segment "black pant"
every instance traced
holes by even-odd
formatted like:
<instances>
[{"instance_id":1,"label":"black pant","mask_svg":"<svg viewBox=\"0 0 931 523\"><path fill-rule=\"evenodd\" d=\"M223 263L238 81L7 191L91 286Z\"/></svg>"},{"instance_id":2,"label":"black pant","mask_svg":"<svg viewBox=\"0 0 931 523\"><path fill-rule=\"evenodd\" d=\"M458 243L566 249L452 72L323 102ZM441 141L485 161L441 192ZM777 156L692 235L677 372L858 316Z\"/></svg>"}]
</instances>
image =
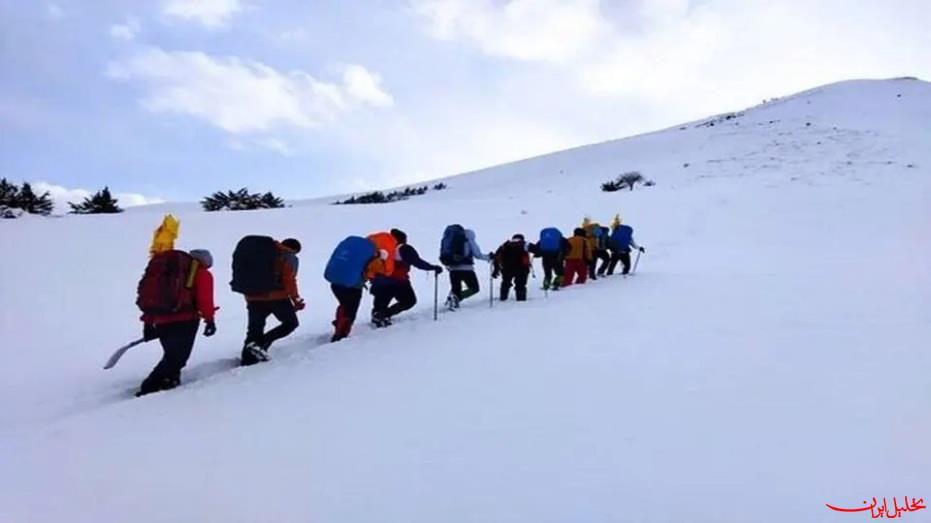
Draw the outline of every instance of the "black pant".
<instances>
[{"instance_id":1,"label":"black pant","mask_svg":"<svg viewBox=\"0 0 931 523\"><path fill-rule=\"evenodd\" d=\"M614 251L612 255L610 263L608 267L607 274L613 274L619 261L623 264L623 270L622 274L629 274L631 264L630 255L630 251Z\"/></svg>"},{"instance_id":2,"label":"black pant","mask_svg":"<svg viewBox=\"0 0 931 523\"><path fill-rule=\"evenodd\" d=\"M191 354L200 323L199 319L190 321L170 323L156 326L155 334L158 338L163 349L163 357L140 386L140 393L144 394L172 388L179 383L181 370L186 364Z\"/></svg>"},{"instance_id":3,"label":"black pant","mask_svg":"<svg viewBox=\"0 0 931 523\"><path fill-rule=\"evenodd\" d=\"M336 341L349 335L353 324L356 318L361 302L363 293L362 288L350 287L345 287L333 284L331 287L332 292L339 302L334 323L335 331L332 341Z\"/></svg>"},{"instance_id":4,"label":"black pant","mask_svg":"<svg viewBox=\"0 0 931 523\"><path fill-rule=\"evenodd\" d=\"M291 301L286 299L271 301L253 301L247 303L248 317L248 329L245 343L254 342L267 351L273 342L290 334L297 328L299 324L296 312ZM266 321L269 315L273 315L281 324L265 333Z\"/></svg>"},{"instance_id":5,"label":"black pant","mask_svg":"<svg viewBox=\"0 0 931 523\"><path fill-rule=\"evenodd\" d=\"M396 286L395 284L384 284L373 285L370 291L373 297L372 317L386 317L387 312L390 303L395 294Z\"/></svg>"},{"instance_id":6,"label":"black pant","mask_svg":"<svg viewBox=\"0 0 931 523\"><path fill-rule=\"evenodd\" d=\"M527 285L529 274L528 270L513 272L503 272L500 293L500 298L502 302L508 299L510 288L514 286L517 301L526 301L527 297Z\"/></svg>"},{"instance_id":7,"label":"black pant","mask_svg":"<svg viewBox=\"0 0 931 523\"><path fill-rule=\"evenodd\" d=\"M596 250L592 259L589 263L588 270L589 268L589 278L596 279L597 275L603 275L609 266L611 257L606 250ZM602 263L600 269L598 267L598 262L600 259Z\"/></svg>"},{"instance_id":8,"label":"black pant","mask_svg":"<svg viewBox=\"0 0 931 523\"><path fill-rule=\"evenodd\" d=\"M558 278L564 276L564 266L561 254L557 252L549 253L544 252L541 256L544 273L544 282L551 282L554 273Z\"/></svg>"},{"instance_id":9,"label":"black pant","mask_svg":"<svg viewBox=\"0 0 931 523\"><path fill-rule=\"evenodd\" d=\"M603 249L595 251L595 256L591 263L592 270L596 272L598 276L603 276L606 272L609 266L611 258L609 251ZM601 265L595 270L599 260L601 261Z\"/></svg>"},{"instance_id":10,"label":"black pant","mask_svg":"<svg viewBox=\"0 0 931 523\"><path fill-rule=\"evenodd\" d=\"M457 297L460 301L478 293L480 289L477 277L473 270L452 270L448 273L450 274L451 293ZM468 290L464 293L462 289L464 283Z\"/></svg>"},{"instance_id":11,"label":"black pant","mask_svg":"<svg viewBox=\"0 0 931 523\"><path fill-rule=\"evenodd\" d=\"M409 280L399 281L394 288L393 297L397 302L386 309L385 314L388 317L392 317L400 313L408 310L414 307L418 301L414 290Z\"/></svg>"}]
</instances>

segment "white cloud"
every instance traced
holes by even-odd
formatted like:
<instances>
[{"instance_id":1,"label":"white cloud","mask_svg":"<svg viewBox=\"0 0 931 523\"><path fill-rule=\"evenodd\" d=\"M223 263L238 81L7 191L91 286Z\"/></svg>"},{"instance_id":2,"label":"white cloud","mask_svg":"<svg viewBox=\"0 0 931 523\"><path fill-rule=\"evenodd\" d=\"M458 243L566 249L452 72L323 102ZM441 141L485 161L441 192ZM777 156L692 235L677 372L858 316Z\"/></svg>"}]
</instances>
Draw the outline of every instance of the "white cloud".
<instances>
[{"instance_id":1,"label":"white cloud","mask_svg":"<svg viewBox=\"0 0 931 523\"><path fill-rule=\"evenodd\" d=\"M272 34L271 37L284 44L298 44L306 42L309 36L308 32L302 28L297 28L295 29L287 30Z\"/></svg>"},{"instance_id":2,"label":"white cloud","mask_svg":"<svg viewBox=\"0 0 931 523\"><path fill-rule=\"evenodd\" d=\"M243 10L243 6L239 0L166 0L162 7L163 14L189 21L195 21L209 28L220 28L226 26L233 15Z\"/></svg>"},{"instance_id":3,"label":"white cloud","mask_svg":"<svg viewBox=\"0 0 931 523\"><path fill-rule=\"evenodd\" d=\"M46 5L46 15L53 19L58 19L62 18L67 15L63 8L56 4L52 3Z\"/></svg>"},{"instance_id":4,"label":"white cloud","mask_svg":"<svg viewBox=\"0 0 931 523\"><path fill-rule=\"evenodd\" d=\"M346 66L343 84L322 82L303 71L281 72L260 62L241 59L237 57L216 58L201 52L167 52L157 48L149 48L124 61L111 63L106 74L114 79L139 82L145 85L147 93L141 100L142 105L151 112L184 114L201 119L232 134L266 133L281 128L308 128L335 121L340 115L360 106L382 107L391 104L391 97L379 87L378 77L361 66L353 65Z\"/></svg>"},{"instance_id":5,"label":"white cloud","mask_svg":"<svg viewBox=\"0 0 931 523\"><path fill-rule=\"evenodd\" d=\"M647 30L637 35L618 35L588 62L578 64L577 75L585 92L596 95L643 95L659 101L685 85L701 83L701 69L714 59L723 42L723 23L719 16L712 12L699 9L688 12L681 4L688 3L681 0L650 0L641 11Z\"/></svg>"},{"instance_id":6,"label":"white cloud","mask_svg":"<svg viewBox=\"0 0 931 523\"><path fill-rule=\"evenodd\" d=\"M294 156L294 151L292 147L282 140L277 138L260 138L255 143L261 147L274 151L284 156Z\"/></svg>"},{"instance_id":7,"label":"white cloud","mask_svg":"<svg viewBox=\"0 0 931 523\"><path fill-rule=\"evenodd\" d=\"M237 151L266 150L274 152L287 157L295 156L295 150L290 144L281 139L273 137L260 137L253 139L245 139L237 137L232 137L227 140L226 145L231 149Z\"/></svg>"},{"instance_id":8,"label":"white cloud","mask_svg":"<svg viewBox=\"0 0 931 523\"><path fill-rule=\"evenodd\" d=\"M472 41L487 54L530 61L565 62L574 58L597 42L609 28L599 10L599 0L513 0L502 2L495 0L410 0L413 10L430 21L430 32L437 38L447 40L462 38Z\"/></svg>"},{"instance_id":9,"label":"white cloud","mask_svg":"<svg viewBox=\"0 0 931 523\"><path fill-rule=\"evenodd\" d=\"M130 41L134 40L141 31L141 24L138 18L129 16L124 24L115 24L110 27L109 32L112 38L119 40L123 40Z\"/></svg>"},{"instance_id":10,"label":"white cloud","mask_svg":"<svg viewBox=\"0 0 931 523\"><path fill-rule=\"evenodd\" d=\"M63 186L40 181L32 184L33 191L40 194L48 192L55 205L54 212L58 214L63 214L70 211L69 203L79 203L96 192L81 188L67 188ZM136 193L113 193L113 197L118 200L118 204L122 207L128 207L161 203L165 203L163 199L155 197L150 197Z\"/></svg>"},{"instance_id":11,"label":"white cloud","mask_svg":"<svg viewBox=\"0 0 931 523\"><path fill-rule=\"evenodd\" d=\"M350 96L358 100L377 107L388 107L393 105L393 98L381 88L381 79L379 75L369 72L365 67L358 65L349 65L344 68L343 79L346 90Z\"/></svg>"}]
</instances>

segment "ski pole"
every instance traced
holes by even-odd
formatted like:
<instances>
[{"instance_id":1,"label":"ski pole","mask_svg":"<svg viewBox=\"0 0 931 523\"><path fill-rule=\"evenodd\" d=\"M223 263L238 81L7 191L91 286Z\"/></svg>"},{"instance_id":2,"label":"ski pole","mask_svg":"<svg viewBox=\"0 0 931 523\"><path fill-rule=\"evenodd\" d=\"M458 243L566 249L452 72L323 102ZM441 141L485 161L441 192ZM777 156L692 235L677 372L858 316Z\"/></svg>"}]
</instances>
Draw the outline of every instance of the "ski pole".
<instances>
[{"instance_id":1,"label":"ski pole","mask_svg":"<svg viewBox=\"0 0 931 523\"><path fill-rule=\"evenodd\" d=\"M123 355L130 349L147 341L144 337L133 341L121 347L114 352L105 364L103 368L106 370L114 367Z\"/></svg>"},{"instance_id":2,"label":"ski pole","mask_svg":"<svg viewBox=\"0 0 931 523\"><path fill-rule=\"evenodd\" d=\"M632 269L631 274L634 274L636 271L642 251L638 250L638 252Z\"/></svg>"},{"instance_id":3,"label":"ski pole","mask_svg":"<svg viewBox=\"0 0 931 523\"><path fill-rule=\"evenodd\" d=\"M433 317L434 321L438 321L438 275L435 271L434 286L434 304Z\"/></svg>"}]
</instances>

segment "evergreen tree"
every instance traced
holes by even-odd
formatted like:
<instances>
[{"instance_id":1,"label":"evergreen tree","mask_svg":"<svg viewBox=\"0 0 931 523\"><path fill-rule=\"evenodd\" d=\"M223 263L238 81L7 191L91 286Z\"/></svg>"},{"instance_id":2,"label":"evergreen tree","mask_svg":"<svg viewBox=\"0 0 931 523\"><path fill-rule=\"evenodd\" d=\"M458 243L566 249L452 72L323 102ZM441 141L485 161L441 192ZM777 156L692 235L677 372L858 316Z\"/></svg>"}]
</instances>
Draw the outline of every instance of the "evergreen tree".
<instances>
[{"instance_id":1,"label":"evergreen tree","mask_svg":"<svg viewBox=\"0 0 931 523\"><path fill-rule=\"evenodd\" d=\"M216 192L211 195L206 197L200 202L204 210L210 212L224 210L252 210L259 209L280 208L285 207L284 201L270 192L264 194L254 193L249 193L248 188L242 188L237 191Z\"/></svg>"},{"instance_id":2,"label":"evergreen tree","mask_svg":"<svg viewBox=\"0 0 931 523\"><path fill-rule=\"evenodd\" d=\"M263 208L283 208L285 205L282 199L277 197L270 192L268 192L261 196L260 203Z\"/></svg>"},{"instance_id":3,"label":"evergreen tree","mask_svg":"<svg viewBox=\"0 0 931 523\"><path fill-rule=\"evenodd\" d=\"M79 204L69 203L72 214L98 214L119 213L124 211L118 205L118 200L112 197L112 196L107 186L90 197L85 198L83 202Z\"/></svg>"},{"instance_id":4,"label":"evergreen tree","mask_svg":"<svg viewBox=\"0 0 931 523\"><path fill-rule=\"evenodd\" d=\"M0 218L15 218L16 214L13 210L16 206L18 200L20 189L16 184L9 183L6 178L0 179Z\"/></svg>"},{"instance_id":5,"label":"evergreen tree","mask_svg":"<svg viewBox=\"0 0 931 523\"><path fill-rule=\"evenodd\" d=\"M54 203L52 202L48 191L40 195L36 195L32 189L30 184L24 182L17 198L14 207L21 209L25 212L32 214L37 214L45 216L49 215L52 211L54 207Z\"/></svg>"}]
</instances>

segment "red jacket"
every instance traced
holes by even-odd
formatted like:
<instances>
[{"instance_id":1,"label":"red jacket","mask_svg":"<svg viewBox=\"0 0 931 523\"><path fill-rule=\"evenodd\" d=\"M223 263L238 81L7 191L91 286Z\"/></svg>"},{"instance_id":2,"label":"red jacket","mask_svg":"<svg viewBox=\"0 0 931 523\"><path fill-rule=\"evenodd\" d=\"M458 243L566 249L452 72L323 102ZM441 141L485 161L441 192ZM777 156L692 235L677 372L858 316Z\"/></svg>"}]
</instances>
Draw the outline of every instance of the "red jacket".
<instances>
[{"instance_id":1,"label":"red jacket","mask_svg":"<svg viewBox=\"0 0 931 523\"><path fill-rule=\"evenodd\" d=\"M214 321L215 310L214 299L214 278L207 268L199 266L195 275L193 288L196 310L162 315L150 315L144 314L141 319L145 323L156 325L196 320L201 318L207 321Z\"/></svg>"}]
</instances>

